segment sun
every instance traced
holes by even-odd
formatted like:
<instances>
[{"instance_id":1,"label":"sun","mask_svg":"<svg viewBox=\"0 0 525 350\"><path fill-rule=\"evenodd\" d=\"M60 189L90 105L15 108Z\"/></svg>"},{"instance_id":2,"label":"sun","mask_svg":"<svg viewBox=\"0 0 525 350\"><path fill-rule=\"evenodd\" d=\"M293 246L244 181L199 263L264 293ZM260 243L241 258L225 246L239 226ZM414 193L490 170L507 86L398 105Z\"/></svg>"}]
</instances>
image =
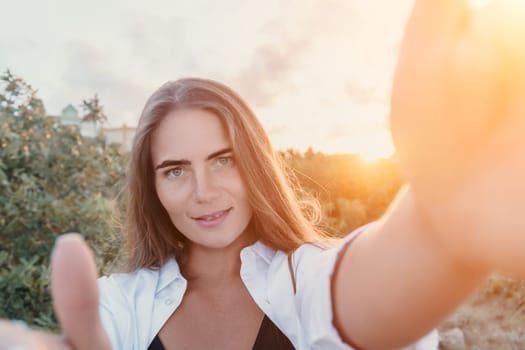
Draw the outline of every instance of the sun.
<instances>
[{"instance_id":1,"label":"sun","mask_svg":"<svg viewBox=\"0 0 525 350\"><path fill-rule=\"evenodd\" d=\"M361 138L357 139L352 143L350 153L357 153L364 161L371 162L383 158L388 158L392 156L394 152L394 148L391 136L388 130L378 130L372 133L368 133Z\"/></svg>"},{"instance_id":2,"label":"sun","mask_svg":"<svg viewBox=\"0 0 525 350\"><path fill-rule=\"evenodd\" d=\"M370 146L369 148L358 151L357 153L360 158L367 162L373 162L379 159L392 157L393 153L393 149L388 151L382 148Z\"/></svg>"}]
</instances>

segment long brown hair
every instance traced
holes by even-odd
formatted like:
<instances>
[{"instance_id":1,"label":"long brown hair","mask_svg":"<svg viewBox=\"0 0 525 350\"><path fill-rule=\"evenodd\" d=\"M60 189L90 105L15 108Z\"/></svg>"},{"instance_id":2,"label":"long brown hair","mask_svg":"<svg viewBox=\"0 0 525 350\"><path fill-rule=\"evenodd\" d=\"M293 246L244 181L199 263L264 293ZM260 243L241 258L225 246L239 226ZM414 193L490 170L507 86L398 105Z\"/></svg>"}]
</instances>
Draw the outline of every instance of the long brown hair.
<instances>
[{"instance_id":1,"label":"long brown hair","mask_svg":"<svg viewBox=\"0 0 525 350\"><path fill-rule=\"evenodd\" d=\"M155 190L154 175L151 153L151 141L152 133L167 114L176 109L201 109L210 111L217 115L226 126L240 173L246 186L253 215L250 225L256 239L275 249L289 253L302 244L308 242L319 242L324 239L324 234L316 228L318 210L307 201L307 205L298 199L291 185L287 173L283 171L281 160L274 151L267 134L251 109L238 94L223 84L211 80L192 78L187 78L163 84L147 101L139 121L132 148L128 177L128 203L125 229L128 236L128 264L130 271L142 267L157 268L161 266L169 259L181 253L186 240L173 224L158 198Z\"/></svg>"}]
</instances>

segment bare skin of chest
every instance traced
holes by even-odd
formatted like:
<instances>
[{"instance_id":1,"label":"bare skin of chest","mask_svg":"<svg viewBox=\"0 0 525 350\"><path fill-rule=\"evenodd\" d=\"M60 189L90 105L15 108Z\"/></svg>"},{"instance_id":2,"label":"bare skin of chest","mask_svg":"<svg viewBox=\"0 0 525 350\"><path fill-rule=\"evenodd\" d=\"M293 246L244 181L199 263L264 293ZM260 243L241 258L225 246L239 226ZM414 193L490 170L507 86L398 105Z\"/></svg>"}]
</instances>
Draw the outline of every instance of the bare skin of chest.
<instances>
[{"instance_id":1,"label":"bare skin of chest","mask_svg":"<svg viewBox=\"0 0 525 350\"><path fill-rule=\"evenodd\" d=\"M258 333L264 314L253 300L240 280L214 287L189 283L187 291L181 304L164 325L159 334L165 349L212 349L246 350L252 348Z\"/></svg>"}]
</instances>

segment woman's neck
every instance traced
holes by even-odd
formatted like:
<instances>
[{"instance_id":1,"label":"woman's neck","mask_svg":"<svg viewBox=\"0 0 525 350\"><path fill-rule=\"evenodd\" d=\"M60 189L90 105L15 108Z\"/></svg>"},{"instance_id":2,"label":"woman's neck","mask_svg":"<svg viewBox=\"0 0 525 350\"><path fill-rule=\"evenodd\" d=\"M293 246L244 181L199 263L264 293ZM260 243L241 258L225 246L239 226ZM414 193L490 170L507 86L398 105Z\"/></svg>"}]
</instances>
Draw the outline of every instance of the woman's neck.
<instances>
[{"instance_id":1,"label":"woman's neck","mask_svg":"<svg viewBox=\"0 0 525 350\"><path fill-rule=\"evenodd\" d=\"M229 283L231 280L240 278L240 268L241 264L240 255L240 251L245 247L251 243L244 234L229 246L222 248L212 248L193 243L188 246L183 260L181 263L181 270L186 279L191 283L207 284L217 286L223 283Z\"/></svg>"}]
</instances>

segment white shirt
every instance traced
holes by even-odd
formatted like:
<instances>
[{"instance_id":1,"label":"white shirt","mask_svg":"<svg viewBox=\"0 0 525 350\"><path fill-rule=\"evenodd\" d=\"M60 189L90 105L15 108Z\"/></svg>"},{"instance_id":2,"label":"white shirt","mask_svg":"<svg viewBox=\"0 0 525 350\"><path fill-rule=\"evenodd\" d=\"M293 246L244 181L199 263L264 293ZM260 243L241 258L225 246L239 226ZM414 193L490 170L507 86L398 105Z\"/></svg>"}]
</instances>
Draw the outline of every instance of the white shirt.
<instances>
[{"instance_id":1,"label":"white shirt","mask_svg":"<svg viewBox=\"0 0 525 350\"><path fill-rule=\"evenodd\" d=\"M327 350L352 348L343 342L332 322L331 277L338 255L344 244L336 248L325 250L309 244L305 244L295 251L292 259L296 282L296 291L295 295L287 256L284 252L275 250L259 242L241 250L241 278L252 297L259 307L288 338L297 350L320 349ZM146 350L159 330L181 303L188 283L181 273L177 262L173 259L157 270L143 268L131 273L117 274L100 278L98 282L100 293L100 311L103 324L114 350ZM406 349L415 350L432 350L438 348L438 332L434 331ZM353 239L359 231L346 237L345 242Z\"/></svg>"}]
</instances>

